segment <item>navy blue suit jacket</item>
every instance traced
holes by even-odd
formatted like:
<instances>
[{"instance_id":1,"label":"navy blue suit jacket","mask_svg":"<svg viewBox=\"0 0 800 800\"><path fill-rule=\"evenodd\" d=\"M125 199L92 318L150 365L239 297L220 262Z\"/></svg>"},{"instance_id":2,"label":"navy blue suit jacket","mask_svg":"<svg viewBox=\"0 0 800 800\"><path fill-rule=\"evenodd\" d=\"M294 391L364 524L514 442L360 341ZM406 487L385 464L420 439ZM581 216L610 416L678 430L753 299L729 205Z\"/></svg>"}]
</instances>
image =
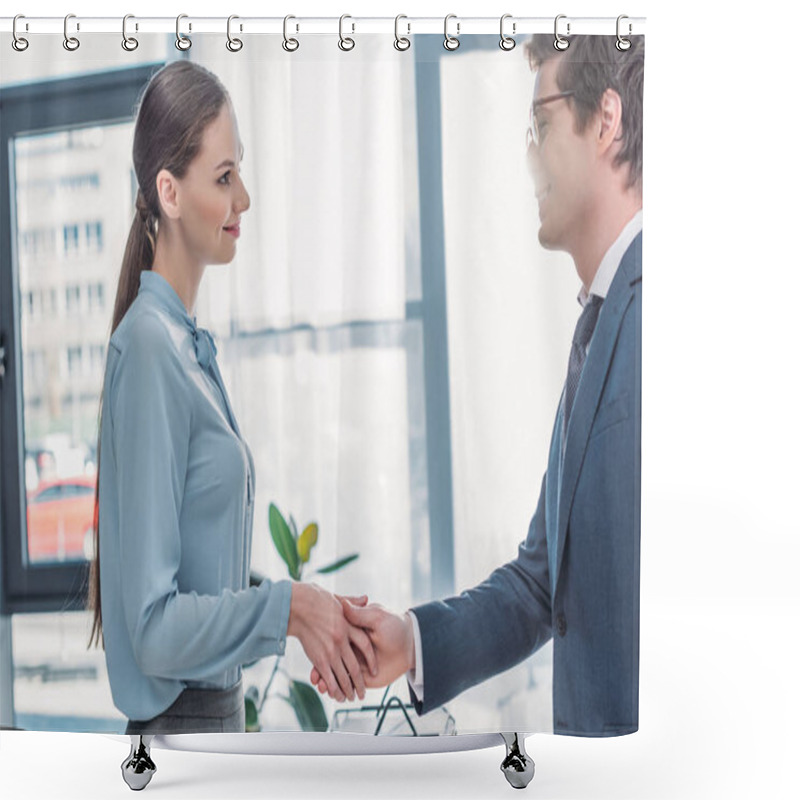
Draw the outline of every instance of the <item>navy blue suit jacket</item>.
<instances>
[{"instance_id":1,"label":"navy blue suit jacket","mask_svg":"<svg viewBox=\"0 0 800 800\"><path fill-rule=\"evenodd\" d=\"M439 706L464 690L519 663L553 637L553 726L556 733L602 737L634 732L638 726L640 487L641 395L641 236L640 232L625 253L602 306L574 402L562 460L562 408L559 404L551 441L547 471L542 482L537 509L515 559L495 570L483 583L454 597L412 608L419 622L423 661L424 703L411 694L419 715Z\"/></svg>"}]
</instances>

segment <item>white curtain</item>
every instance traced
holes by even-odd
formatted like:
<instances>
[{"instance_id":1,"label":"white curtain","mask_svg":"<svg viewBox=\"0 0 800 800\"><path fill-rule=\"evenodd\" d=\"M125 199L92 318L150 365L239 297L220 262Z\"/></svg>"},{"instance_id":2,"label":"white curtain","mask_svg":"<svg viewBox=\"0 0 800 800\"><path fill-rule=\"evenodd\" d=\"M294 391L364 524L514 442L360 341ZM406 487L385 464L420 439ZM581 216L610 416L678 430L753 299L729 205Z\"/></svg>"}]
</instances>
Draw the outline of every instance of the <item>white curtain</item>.
<instances>
[{"instance_id":1,"label":"white curtain","mask_svg":"<svg viewBox=\"0 0 800 800\"><path fill-rule=\"evenodd\" d=\"M416 179L413 62L387 45L386 37L361 36L354 52L342 53L328 37L303 37L298 52L286 54L274 37L251 37L242 55L227 52L224 37L205 36L197 37L190 56L216 73L231 92L244 149L242 175L251 197L251 208L243 217L237 257L233 264L208 268L198 303L198 321L217 335L221 366L244 434L256 459L256 514L254 526L254 566L277 578L287 575L268 534L266 508L272 501L301 527L313 519L320 524L320 538L310 568L358 551L360 559L334 576L314 579L337 592L368 593L373 599L398 609L411 603L411 518L407 348L409 328L406 322L408 239L416 236L407 207L415 204Z\"/></svg>"}]
</instances>

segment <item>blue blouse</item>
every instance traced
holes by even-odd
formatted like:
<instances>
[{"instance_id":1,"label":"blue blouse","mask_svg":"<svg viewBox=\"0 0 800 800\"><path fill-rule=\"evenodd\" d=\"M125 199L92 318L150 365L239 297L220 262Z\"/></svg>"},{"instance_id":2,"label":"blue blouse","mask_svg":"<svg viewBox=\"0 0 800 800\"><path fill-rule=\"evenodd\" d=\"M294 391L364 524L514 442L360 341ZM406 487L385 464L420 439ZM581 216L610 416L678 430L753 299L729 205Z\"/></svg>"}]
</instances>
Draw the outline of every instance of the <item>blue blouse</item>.
<instances>
[{"instance_id":1,"label":"blue blouse","mask_svg":"<svg viewBox=\"0 0 800 800\"><path fill-rule=\"evenodd\" d=\"M147 720L168 709L185 687L225 689L241 679L241 664L285 651L292 582L264 580L258 587L249 587L254 491L254 466L251 451L241 437L215 358L216 348L209 332L197 328L177 293L163 276L146 269L141 275L139 293L110 339L105 373L99 485L100 570L104 645L114 705L131 720Z\"/></svg>"}]
</instances>

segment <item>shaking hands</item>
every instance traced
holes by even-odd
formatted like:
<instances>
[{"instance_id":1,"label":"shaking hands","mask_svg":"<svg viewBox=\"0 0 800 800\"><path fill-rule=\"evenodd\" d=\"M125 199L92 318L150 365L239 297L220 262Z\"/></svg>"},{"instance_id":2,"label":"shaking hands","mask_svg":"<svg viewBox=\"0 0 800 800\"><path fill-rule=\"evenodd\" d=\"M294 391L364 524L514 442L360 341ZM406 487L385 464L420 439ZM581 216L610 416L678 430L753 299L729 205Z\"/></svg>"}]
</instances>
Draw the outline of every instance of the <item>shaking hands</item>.
<instances>
[{"instance_id":1,"label":"shaking hands","mask_svg":"<svg viewBox=\"0 0 800 800\"><path fill-rule=\"evenodd\" d=\"M416 657L412 622L408 612L402 615L394 613L377 604L365 605L366 598L339 598L347 623L368 641L358 637L359 646L356 655L358 677L366 688L377 688L386 686L414 667ZM311 673L311 680L320 693L328 695L340 701L344 699L338 682L333 682L311 657L314 667ZM363 699L363 690L359 695L359 699Z\"/></svg>"},{"instance_id":2,"label":"shaking hands","mask_svg":"<svg viewBox=\"0 0 800 800\"><path fill-rule=\"evenodd\" d=\"M366 596L348 599L329 593L317 585L297 582L292 584L291 604L287 633L298 638L304 650L331 697L341 702L346 698L352 701L356 695L363 700L368 680L374 680L379 673L374 649L369 637L363 629L346 618L344 609L362 607L367 601Z\"/></svg>"}]
</instances>

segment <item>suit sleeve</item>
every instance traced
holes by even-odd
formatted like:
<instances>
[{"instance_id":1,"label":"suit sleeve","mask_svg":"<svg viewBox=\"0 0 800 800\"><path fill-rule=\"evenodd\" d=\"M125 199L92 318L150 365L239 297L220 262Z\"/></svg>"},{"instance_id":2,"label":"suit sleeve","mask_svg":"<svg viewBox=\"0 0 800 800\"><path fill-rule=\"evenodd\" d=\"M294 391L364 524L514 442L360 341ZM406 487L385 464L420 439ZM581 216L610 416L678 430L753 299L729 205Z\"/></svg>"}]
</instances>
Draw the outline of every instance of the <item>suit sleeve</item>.
<instances>
[{"instance_id":1,"label":"suit sleeve","mask_svg":"<svg viewBox=\"0 0 800 800\"><path fill-rule=\"evenodd\" d=\"M198 681L236 665L284 651L291 595L290 581L264 581L260 586L236 592L228 590L217 596L179 592L177 578L181 557L180 514L187 471L192 418L191 397L177 352L166 330L154 318L143 318L121 353L108 400L111 413L113 450L119 502L119 518L116 533L122 561L121 584L125 621L135 657L143 673L152 676Z\"/></svg>"},{"instance_id":2,"label":"suit sleeve","mask_svg":"<svg viewBox=\"0 0 800 800\"><path fill-rule=\"evenodd\" d=\"M424 699L420 700L411 689L411 699L420 715L438 707L472 686L519 663L538 649L551 638L551 611L545 518L545 476L542 483L537 509L531 521L526 539L520 544L517 558L498 568L482 583L451 598L431 602L412 609L419 623L424 681Z\"/></svg>"}]
</instances>

